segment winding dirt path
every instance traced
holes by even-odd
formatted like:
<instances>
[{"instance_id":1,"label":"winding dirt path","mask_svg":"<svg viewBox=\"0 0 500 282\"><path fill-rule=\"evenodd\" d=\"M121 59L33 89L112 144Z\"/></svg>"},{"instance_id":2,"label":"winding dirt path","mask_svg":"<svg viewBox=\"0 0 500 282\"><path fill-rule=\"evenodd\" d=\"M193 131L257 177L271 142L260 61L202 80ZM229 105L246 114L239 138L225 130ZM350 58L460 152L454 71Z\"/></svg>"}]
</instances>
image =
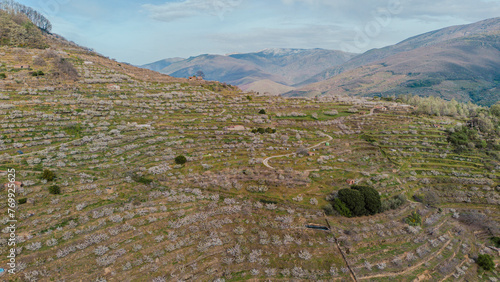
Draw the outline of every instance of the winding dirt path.
<instances>
[{"instance_id":1,"label":"winding dirt path","mask_svg":"<svg viewBox=\"0 0 500 282\"><path fill-rule=\"evenodd\" d=\"M286 157L296 155L296 153L292 153L288 154L272 156L267 158L263 161L264 166L265 166L270 169L276 169L270 165L269 164L269 160L273 159L274 158ZM322 145L332 140L334 138L327 134L323 134L329 139L307 148L308 150L313 149ZM314 170L307 170L310 171L316 171Z\"/></svg>"},{"instance_id":2,"label":"winding dirt path","mask_svg":"<svg viewBox=\"0 0 500 282\"><path fill-rule=\"evenodd\" d=\"M226 109L223 109L219 114L218 112L217 116L220 116L226 112Z\"/></svg>"},{"instance_id":3,"label":"winding dirt path","mask_svg":"<svg viewBox=\"0 0 500 282\"><path fill-rule=\"evenodd\" d=\"M296 153L289 153L291 154L286 154L273 156L266 158L263 162L264 166L265 166L270 169L276 169L270 165L269 164L269 160L270 160L274 158L286 157L296 155ZM309 150L320 146L325 143L330 141L334 138L327 134L323 134L325 135L329 138L328 140L321 142L313 146L306 148ZM374 112L375 108L370 109L370 113L365 115L366 116L370 116L374 115ZM316 169L314 170L307 170L308 172L317 171L319 171Z\"/></svg>"},{"instance_id":4,"label":"winding dirt path","mask_svg":"<svg viewBox=\"0 0 500 282\"><path fill-rule=\"evenodd\" d=\"M427 262L433 259L438 255L443 252L446 247L451 243L452 239L450 239L440 248L440 250L439 251L430 256L426 259L422 261L417 264L406 269L404 271L392 273L384 273L380 274L361 277L358 278L358 280L363 280L375 278L385 277L389 277L400 276L414 271L421 266ZM451 238L451 235L449 231L447 233L450 238Z\"/></svg>"},{"instance_id":5,"label":"winding dirt path","mask_svg":"<svg viewBox=\"0 0 500 282\"><path fill-rule=\"evenodd\" d=\"M373 108L369 111L371 112L365 116L370 116L374 115L374 112L375 108Z\"/></svg>"}]
</instances>

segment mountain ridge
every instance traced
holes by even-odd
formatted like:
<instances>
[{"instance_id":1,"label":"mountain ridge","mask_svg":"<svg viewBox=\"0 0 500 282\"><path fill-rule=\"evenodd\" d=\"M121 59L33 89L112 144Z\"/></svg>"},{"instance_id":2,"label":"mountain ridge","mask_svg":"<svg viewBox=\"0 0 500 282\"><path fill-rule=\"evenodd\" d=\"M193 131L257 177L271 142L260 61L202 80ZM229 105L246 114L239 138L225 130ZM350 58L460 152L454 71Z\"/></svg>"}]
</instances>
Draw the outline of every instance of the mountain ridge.
<instances>
[{"instance_id":1,"label":"mountain ridge","mask_svg":"<svg viewBox=\"0 0 500 282\"><path fill-rule=\"evenodd\" d=\"M322 49L318 48L312 49L288 48L271 48L252 53L239 53L226 55L204 54L173 62L158 71L177 77L187 77L195 74L202 70L208 80L215 80L239 86L246 85L262 80L268 79L276 83L286 86L291 86L314 75L324 69L345 62L356 55L339 51ZM161 67L165 60L162 60L149 64L141 66L155 71Z\"/></svg>"},{"instance_id":2,"label":"mountain ridge","mask_svg":"<svg viewBox=\"0 0 500 282\"><path fill-rule=\"evenodd\" d=\"M464 102L473 102L482 105L491 105L500 99L499 85L500 69L500 18L495 18L468 25L451 27L431 32L405 40L393 46L385 47L383 51L369 51L336 68L337 74L328 79L305 85L282 95L288 96L345 95L381 96L405 94L416 94L422 96L436 96L450 100L455 99ZM383 53L382 59L373 59ZM388 50L395 50L399 51L392 54ZM418 42L411 46L407 45L414 41ZM434 38L438 34L445 37Z\"/></svg>"},{"instance_id":3,"label":"mountain ridge","mask_svg":"<svg viewBox=\"0 0 500 282\"><path fill-rule=\"evenodd\" d=\"M421 47L437 44L450 39L463 37L466 35L484 33L486 29L492 25L496 26L500 25L500 17L480 21L475 23L469 24L452 26L428 32L410 37L398 43L381 48L368 50L368 51L354 58L343 64L326 70L295 86L301 86L325 80L346 71L371 63L384 59L397 53L409 51Z\"/></svg>"}]
</instances>

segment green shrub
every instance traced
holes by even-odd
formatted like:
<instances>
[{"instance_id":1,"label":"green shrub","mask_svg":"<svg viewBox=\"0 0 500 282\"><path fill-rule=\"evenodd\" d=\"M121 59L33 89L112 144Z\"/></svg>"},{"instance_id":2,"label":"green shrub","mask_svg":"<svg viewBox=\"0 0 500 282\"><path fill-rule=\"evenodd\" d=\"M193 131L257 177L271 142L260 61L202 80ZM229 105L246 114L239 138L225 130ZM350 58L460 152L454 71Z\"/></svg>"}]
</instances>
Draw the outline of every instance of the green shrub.
<instances>
[{"instance_id":1,"label":"green shrub","mask_svg":"<svg viewBox=\"0 0 500 282\"><path fill-rule=\"evenodd\" d=\"M432 87L431 86L440 84L442 82L438 79L427 79L423 80L411 80L406 83L406 87L411 88Z\"/></svg>"},{"instance_id":2,"label":"green shrub","mask_svg":"<svg viewBox=\"0 0 500 282\"><path fill-rule=\"evenodd\" d=\"M338 193L338 197L345 205L351 212L352 216L358 216L367 215L368 213L365 207L364 197L360 191L352 189L341 189Z\"/></svg>"},{"instance_id":3,"label":"green shrub","mask_svg":"<svg viewBox=\"0 0 500 282\"><path fill-rule=\"evenodd\" d=\"M25 204L27 202L27 198L20 198L19 200L18 198L18 202L21 206L21 204Z\"/></svg>"},{"instance_id":4,"label":"green shrub","mask_svg":"<svg viewBox=\"0 0 500 282\"><path fill-rule=\"evenodd\" d=\"M37 164L33 167L34 172L35 171L41 171L45 170L43 168L43 164L41 163Z\"/></svg>"},{"instance_id":5,"label":"green shrub","mask_svg":"<svg viewBox=\"0 0 500 282\"><path fill-rule=\"evenodd\" d=\"M332 203L334 209L338 211L341 215L348 216L354 216L373 215L383 211L389 210L393 204L393 202L397 202L398 207L403 201L398 198L394 198L391 200L386 200L382 202L379 192L375 189L371 187L354 185L349 189L342 189L338 192L338 196Z\"/></svg>"},{"instance_id":6,"label":"green shrub","mask_svg":"<svg viewBox=\"0 0 500 282\"><path fill-rule=\"evenodd\" d=\"M262 108L259 112L259 114L266 114L266 111L263 109Z\"/></svg>"},{"instance_id":7,"label":"green shrub","mask_svg":"<svg viewBox=\"0 0 500 282\"><path fill-rule=\"evenodd\" d=\"M487 271L492 270L494 269L495 265L491 256L487 254L482 255L481 253L478 257L477 262L480 267Z\"/></svg>"},{"instance_id":8,"label":"green shrub","mask_svg":"<svg viewBox=\"0 0 500 282\"><path fill-rule=\"evenodd\" d=\"M5 79L7 77L5 73L0 73L0 79Z\"/></svg>"},{"instance_id":9,"label":"green shrub","mask_svg":"<svg viewBox=\"0 0 500 282\"><path fill-rule=\"evenodd\" d=\"M406 217L404 221L411 226L416 226L421 225L421 217L418 213L414 211L407 217Z\"/></svg>"},{"instance_id":10,"label":"green shrub","mask_svg":"<svg viewBox=\"0 0 500 282\"><path fill-rule=\"evenodd\" d=\"M141 183L147 185L151 184L153 181L153 180L146 177L142 175L133 174L131 178L136 182Z\"/></svg>"},{"instance_id":11,"label":"green shrub","mask_svg":"<svg viewBox=\"0 0 500 282\"><path fill-rule=\"evenodd\" d=\"M64 127L63 129L67 134L78 138L79 136L80 138L82 131L83 133L83 127L82 129L81 124L72 124L74 125L69 125ZM79 110L78 108L77 110Z\"/></svg>"},{"instance_id":12,"label":"green shrub","mask_svg":"<svg viewBox=\"0 0 500 282\"><path fill-rule=\"evenodd\" d=\"M55 173L54 172L47 169L45 169L42 174L41 178L48 181L53 181L56 177Z\"/></svg>"},{"instance_id":13,"label":"green shrub","mask_svg":"<svg viewBox=\"0 0 500 282\"><path fill-rule=\"evenodd\" d=\"M492 237L490 238L491 240L495 245L495 247L500 248L500 237Z\"/></svg>"},{"instance_id":14,"label":"green shrub","mask_svg":"<svg viewBox=\"0 0 500 282\"><path fill-rule=\"evenodd\" d=\"M56 185L53 185L49 187L49 193L52 194L61 194L61 192L60 187Z\"/></svg>"},{"instance_id":15,"label":"green shrub","mask_svg":"<svg viewBox=\"0 0 500 282\"><path fill-rule=\"evenodd\" d=\"M352 214L348 207L338 198L335 198L333 202L333 208L341 215L347 217L352 217Z\"/></svg>"},{"instance_id":16,"label":"green shrub","mask_svg":"<svg viewBox=\"0 0 500 282\"><path fill-rule=\"evenodd\" d=\"M260 202L264 204L278 204L278 202L276 201L264 199L259 199Z\"/></svg>"},{"instance_id":17,"label":"green shrub","mask_svg":"<svg viewBox=\"0 0 500 282\"><path fill-rule=\"evenodd\" d=\"M381 212L383 212L387 211L391 209L391 199L384 199L381 203Z\"/></svg>"},{"instance_id":18,"label":"green shrub","mask_svg":"<svg viewBox=\"0 0 500 282\"><path fill-rule=\"evenodd\" d=\"M326 215L333 215L334 213L334 209L332 205L330 204L326 204L328 205L324 205L322 208Z\"/></svg>"},{"instance_id":19,"label":"green shrub","mask_svg":"<svg viewBox=\"0 0 500 282\"><path fill-rule=\"evenodd\" d=\"M381 212L387 211L392 209L396 209L398 208L405 203L406 203L406 197L402 194L383 200L381 204Z\"/></svg>"},{"instance_id":20,"label":"green shrub","mask_svg":"<svg viewBox=\"0 0 500 282\"><path fill-rule=\"evenodd\" d=\"M276 129L268 127L269 128L263 129L265 128L257 128L252 130L251 132L255 134L260 133L258 134L272 133L276 133Z\"/></svg>"},{"instance_id":21,"label":"green shrub","mask_svg":"<svg viewBox=\"0 0 500 282\"><path fill-rule=\"evenodd\" d=\"M497 102L497 103L491 106L490 111L491 114L497 117L500 117L500 102Z\"/></svg>"},{"instance_id":22,"label":"green shrub","mask_svg":"<svg viewBox=\"0 0 500 282\"><path fill-rule=\"evenodd\" d=\"M372 136L364 134L360 137L364 140L370 143L372 143L376 142L376 139Z\"/></svg>"},{"instance_id":23,"label":"green shrub","mask_svg":"<svg viewBox=\"0 0 500 282\"><path fill-rule=\"evenodd\" d=\"M448 132L447 141L453 145L457 153L460 153L468 150L473 147L482 148L486 147L491 144L488 144L483 138L479 136L477 130L470 128L466 126L462 126ZM476 123L481 125L483 123L478 120Z\"/></svg>"},{"instance_id":24,"label":"green shrub","mask_svg":"<svg viewBox=\"0 0 500 282\"><path fill-rule=\"evenodd\" d=\"M175 163L178 164L182 165L186 163L187 162L187 158L185 156L181 155L179 157L178 155L175 159Z\"/></svg>"},{"instance_id":25,"label":"green shrub","mask_svg":"<svg viewBox=\"0 0 500 282\"><path fill-rule=\"evenodd\" d=\"M469 142L469 137L475 134L468 128L464 126L463 126L459 129L455 130L455 132L450 132L447 139L452 145L457 146L467 146L470 141Z\"/></svg>"},{"instance_id":26,"label":"green shrub","mask_svg":"<svg viewBox=\"0 0 500 282\"><path fill-rule=\"evenodd\" d=\"M365 208L368 212L369 214L373 215L380 212L381 210L381 199L379 194L378 191L371 187L365 186L359 186L355 185L350 188L360 191L364 198Z\"/></svg>"}]
</instances>

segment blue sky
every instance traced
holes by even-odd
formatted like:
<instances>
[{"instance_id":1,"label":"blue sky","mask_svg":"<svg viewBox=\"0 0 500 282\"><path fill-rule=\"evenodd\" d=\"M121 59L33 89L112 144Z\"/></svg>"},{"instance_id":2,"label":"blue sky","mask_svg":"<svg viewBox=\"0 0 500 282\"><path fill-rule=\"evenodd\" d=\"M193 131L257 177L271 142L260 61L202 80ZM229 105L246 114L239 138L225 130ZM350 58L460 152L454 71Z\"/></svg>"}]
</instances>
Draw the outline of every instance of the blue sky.
<instances>
[{"instance_id":1,"label":"blue sky","mask_svg":"<svg viewBox=\"0 0 500 282\"><path fill-rule=\"evenodd\" d=\"M81 45L92 48L106 56L137 65L145 64L165 58L194 56L207 53L220 54L251 52L269 48L319 48L358 52L393 44L412 36L451 25L465 24L500 15L500 1L494 0L312 0L83 0L18 0L22 4L33 7L48 17L53 25L53 31Z\"/></svg>"}]
</instances>

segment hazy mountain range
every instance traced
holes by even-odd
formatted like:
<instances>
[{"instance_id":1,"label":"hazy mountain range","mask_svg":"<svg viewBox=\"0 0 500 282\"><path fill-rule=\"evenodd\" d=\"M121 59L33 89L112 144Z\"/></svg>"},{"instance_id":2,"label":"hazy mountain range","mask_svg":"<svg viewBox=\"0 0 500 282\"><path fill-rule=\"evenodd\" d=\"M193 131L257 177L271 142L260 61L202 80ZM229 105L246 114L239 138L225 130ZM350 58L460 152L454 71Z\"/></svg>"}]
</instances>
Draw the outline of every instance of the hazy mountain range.
<instances>
[{"instance_id":1,"label":"hazy mountain range","mask_svg":"<svg viewBox=\"0 0 500 282\"><path fill-rule=\"evenodd\" d=\"M200 70L204 72L207 80L215 80L236 85L243 89L290 96L343 95L361 95L368 96L410 93L425 96L434 96L462 101L470 101L484 105L490 105L499 100L500 92L498 88L500 81L500 18L494 18L467 25L453 26L412 37L397 44L378 49L373 49L359 55L338 51L319 49L268 49L254 53L223 55L203 55L186 59L168 59L142 66L176 77L188 77Z\"/></svg>"},{"instance_id":2,"label":"hazy mountain range","mask_svg":"<svg viewBox=\"0 0 500 282\"><path fill-rule=\"evenodd\" d=\"M342 64L353 58L356 54L339 51L319 49L268 49L253 53L222 55L202 55L185 59L176 58L163 60L142 66L146 68L164 73L176 77L186 77L194 75L198 71L203 71L207 80L215 80L239 86L245 90L266 91L277 94L289 91L296 85L312 77L325 69Z\"/></svg>"},{"instance_id":3,"label":"hazy mountain range","mask_svg":"<svg viewBox=\"0 0 500 282\"><path fill-rule=\"evenodd\" d=\"M468 25L450 27L410 38L395 45L369 51L350 60L343 64L324 71L303 83L303 87L285 95L289 96L296 95L303 96L336 94L361 95L388 95L406 93L417 94L423 96L436 96L448 99L456 99L462 101L470 101L485 105L489 105L499 100L500 92L497 88L500 82L500 18L495 18Z\"/></svg>"}]
</instances>

